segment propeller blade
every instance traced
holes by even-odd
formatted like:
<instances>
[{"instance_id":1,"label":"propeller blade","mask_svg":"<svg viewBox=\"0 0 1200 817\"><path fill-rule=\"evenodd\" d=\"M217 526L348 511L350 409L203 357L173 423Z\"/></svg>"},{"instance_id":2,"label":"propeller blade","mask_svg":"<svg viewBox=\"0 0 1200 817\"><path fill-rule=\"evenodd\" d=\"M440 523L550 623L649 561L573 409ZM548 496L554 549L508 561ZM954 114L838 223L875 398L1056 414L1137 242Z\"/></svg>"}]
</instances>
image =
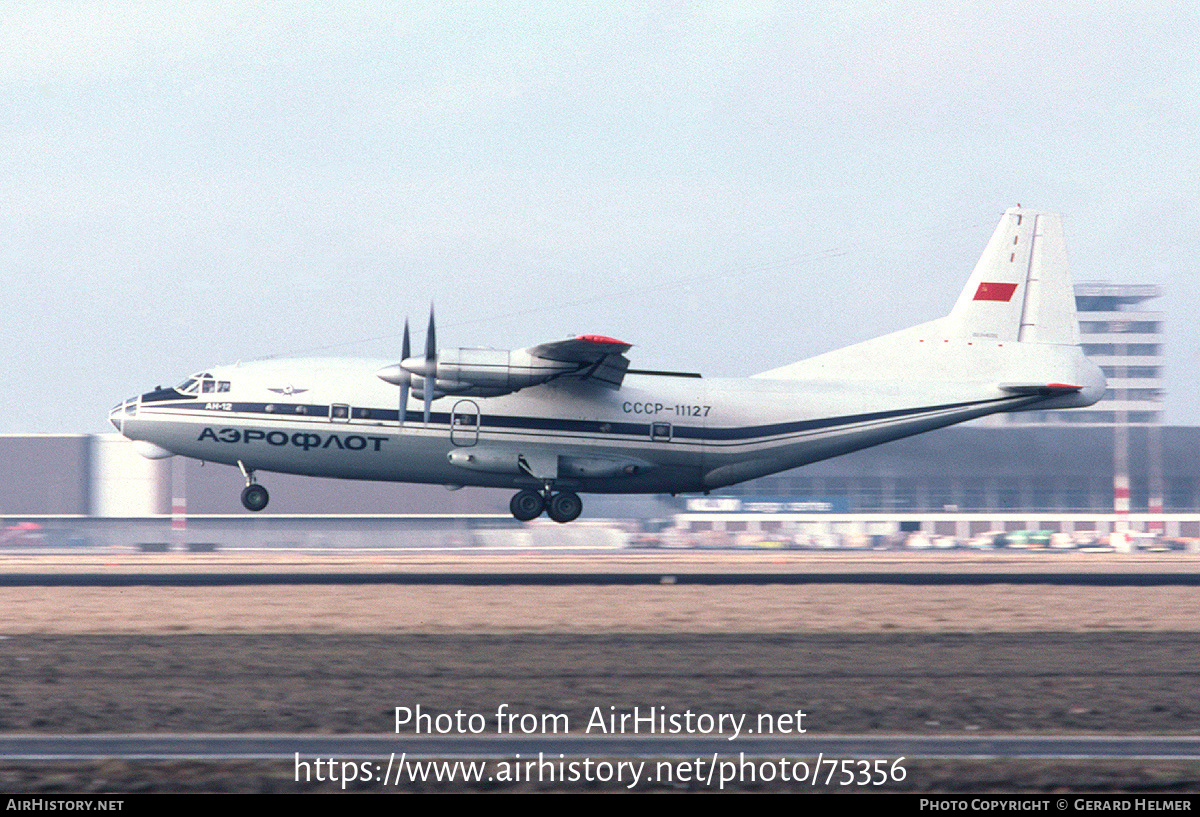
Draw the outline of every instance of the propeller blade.
<instances>
[{"instance_id":1,"label":"propeller blade","mask_svg":"<svg viewBox=\"0 0 1200 817\"><path fill-rule=\"evenodd\" d=\"M399 428L403 430L406 417L407 405L411 381L411 375L401 369L404 376L400 386L398 417ZM406 316L402 344L401 362L410 356L410 337L409 322Z\"/></svg>"},{"instance_id":2,"label":"propeller blade","mask_svg":"<svg viewBox=\"0 0 1200 817\"><path fill-rule=\"evenodd\" d=\"M431 304L429 321L427 331L425 350L425 358L427 362L435 361L437 354L434 308Z\"/></svg>"},{"instance_id":3,"label":"propeller blade","mask_svg":"<svg viewBox=\"0 0 1200 817\"><path fill-rule=\"evenodd\" d=\"M430 421L434 387L436 382L436 364L437 356L434 307L431 302L430 314L427 332L425 350L425 375L423 388L424 404L424 425L428 425Z\"/></svg>"}]
</instances>

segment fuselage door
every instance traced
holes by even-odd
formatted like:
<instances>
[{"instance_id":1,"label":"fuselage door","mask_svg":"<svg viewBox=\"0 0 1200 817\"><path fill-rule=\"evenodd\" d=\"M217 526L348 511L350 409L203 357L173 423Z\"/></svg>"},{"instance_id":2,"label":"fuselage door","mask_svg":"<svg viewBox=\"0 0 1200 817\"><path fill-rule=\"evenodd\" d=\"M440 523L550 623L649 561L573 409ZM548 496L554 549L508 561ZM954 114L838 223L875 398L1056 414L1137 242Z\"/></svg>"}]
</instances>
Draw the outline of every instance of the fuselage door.
<instances>
[{"instance_id":1,"label":"fuselage door","mask_svg":"<svg viewBox=\"0 0 1200 817\"><path fill-rule=\"evenodd\" d=\"M451 416L451 442L457 446L472 446L477 444L480 420L479 409L476 403L470 400L461 400L454 405Z\"/></svg>"}]
</instances>

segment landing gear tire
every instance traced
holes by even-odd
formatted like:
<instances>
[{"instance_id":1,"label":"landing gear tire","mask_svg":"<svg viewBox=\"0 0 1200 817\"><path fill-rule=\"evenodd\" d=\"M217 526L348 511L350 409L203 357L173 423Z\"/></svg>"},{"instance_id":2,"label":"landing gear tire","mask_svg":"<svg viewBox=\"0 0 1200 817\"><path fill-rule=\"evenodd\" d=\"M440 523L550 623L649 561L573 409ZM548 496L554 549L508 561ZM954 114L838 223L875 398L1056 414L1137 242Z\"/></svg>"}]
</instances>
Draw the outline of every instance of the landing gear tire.
<instances>
[{"instance_id":1,"label":"landing gear tire","mask_svg":"<svg viewBox=\"0 0 1200 817\"><path fill-rule=\"evenodd\" d=\"M582 502L578 495L570 491L563 491L552 496L548 504L547 512L550 518L559 523L566 523L578 518L582 511Z\"/></svg>"},{"instance_id":2,"label":"landing gear tire","mask_svg":"<svg viewBox=\"0 0 1200 817\"><path fill-rule=\"evenodd\" d=\"M541 494L533 490L525 489L514 495L510 501L510 511L516 519L523 522L533 520L542 514L546 506L545 500Z\"/></svg>"},{"instance_id":3,"label":"landing gear tire","mask_svg":"<svg viewBox=\"0 0 1200 817\"><path fill-rule=\"evenodd\" d=\"M266 488L255 483L246 486L241 493L241 501L243 505L247 510L255 512L263 510L267 505L269 501L269 494Z\"/></svg>"}]
</instances>

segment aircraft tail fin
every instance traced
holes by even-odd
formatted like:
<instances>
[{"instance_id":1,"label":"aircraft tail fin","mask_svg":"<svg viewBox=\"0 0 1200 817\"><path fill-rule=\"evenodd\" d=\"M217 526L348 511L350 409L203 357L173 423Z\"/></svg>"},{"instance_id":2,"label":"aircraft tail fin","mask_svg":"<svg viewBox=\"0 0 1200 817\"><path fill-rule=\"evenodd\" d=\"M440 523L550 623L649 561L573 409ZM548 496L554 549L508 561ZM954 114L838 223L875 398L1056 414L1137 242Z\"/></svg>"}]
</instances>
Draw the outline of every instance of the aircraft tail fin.
<instances>
[{"instance_id":1,"label":"aircraft tail fin","mask_svg":"<svg viewBox=\"0 0 1200 817\"><path fill-rule=\"evenodd\" d=\"M1061 216L1016 208L1007 209L950 313L941 318L755 375L762 378L813 379L909 380L919 378L933 383L997 378L997 383L1056 383L1102 383L1098 369L1082 357L1073 286L1067 262ZM1031 363L1034 357L1057 347L1064 360L1077 361L1055 376L1052 369Z\"/></svg>"},{"instance_id":2,"label":"aircraft tail fin","mask_svg":"<svg viewBox=\"0 0 1200 817\"><path fill-rule=\"evenodd\" d=\"M1018 207L1006 211L946 321L948 333L1000 341L1075 345L1080 343L1072 283L1067 262L1061 219L1060 215L1025 211Z\"/></svg>"}]
</instances>

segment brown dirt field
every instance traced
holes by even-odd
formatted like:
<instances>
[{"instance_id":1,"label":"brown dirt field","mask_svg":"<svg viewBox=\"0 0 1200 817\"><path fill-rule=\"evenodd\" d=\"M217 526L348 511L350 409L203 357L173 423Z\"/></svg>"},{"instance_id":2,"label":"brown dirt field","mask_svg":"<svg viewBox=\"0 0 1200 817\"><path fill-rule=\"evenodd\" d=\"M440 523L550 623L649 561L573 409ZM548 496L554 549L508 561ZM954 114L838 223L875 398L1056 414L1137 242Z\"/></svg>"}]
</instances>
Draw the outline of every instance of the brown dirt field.
<instances>
[{"instance_id":1,"label":"brown dirt field","mask_svg":"<svg viewBox=\"0 0 1200 817\"><path fill-rule=\"evenodd\" d=\"M978 733L999 732L1194 733L1200 721L1200 698L1196 697L1200 643L1191 633L1075 633L601 634L530 633L526 634L265 634L154 636L16 636L0 641L0 729L9 732L255 732L384 733L392 731L394 707L421 704L427 712L492 711L507 701L515 712L567 713L574 724L585 723L592 706L668 705L681 711L772 713L805 710L810 730L822 733Z\"/></svg>"},{"instance_id":2,"label":"brown dirt field","mask_svg":"<svg viewBox=\"0 0 1200 817\"><path fill-rule=\"evenodd\" d=\"M1200 588L1069 587L1017 585L919 587L883 585L651 586L504 587L430 586L287 586L192 588L0 588L0 634L141 633L145 634L322 632L327 633L619 633L642 632L699 633L742 632L982 632L1197 631L1200 627Z\"/></svg>"}]
</instances>

